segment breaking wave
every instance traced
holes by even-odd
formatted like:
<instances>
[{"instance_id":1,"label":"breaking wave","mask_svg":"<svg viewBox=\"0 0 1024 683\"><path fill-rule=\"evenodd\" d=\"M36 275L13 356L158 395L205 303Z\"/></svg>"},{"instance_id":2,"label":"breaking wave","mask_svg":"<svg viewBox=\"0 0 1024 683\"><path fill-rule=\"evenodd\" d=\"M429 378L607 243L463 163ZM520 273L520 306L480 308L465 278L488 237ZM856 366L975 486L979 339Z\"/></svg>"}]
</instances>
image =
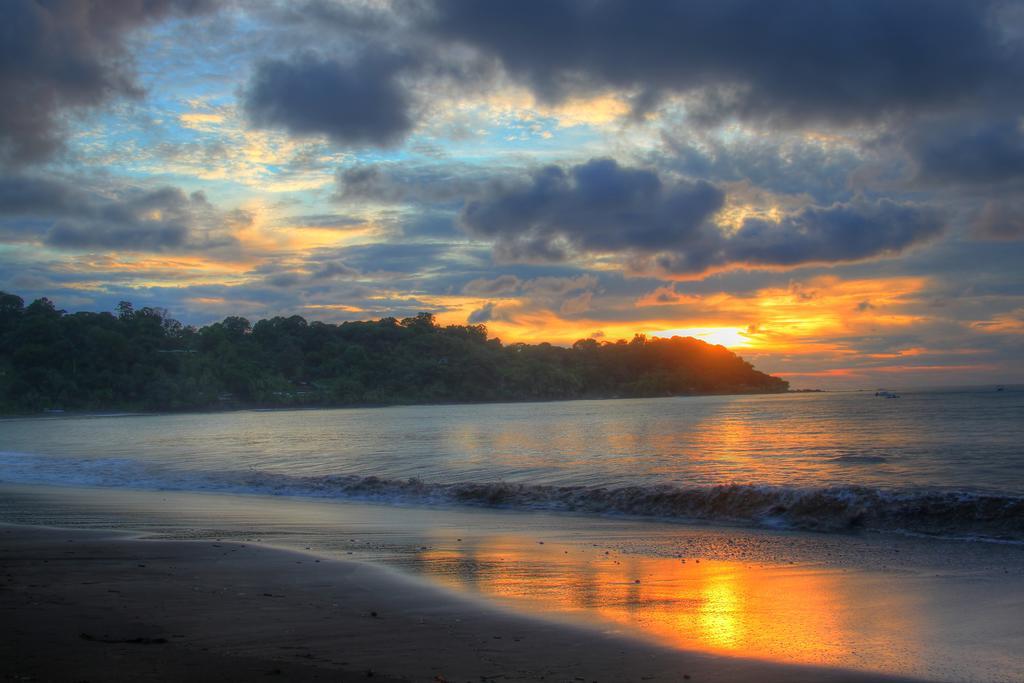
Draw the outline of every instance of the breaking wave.
<instances>
[{"instance_id":1,"label":"breaking wave","mask_svg":"<svg viewBox=\"0 0 1024 683\"><path fill-rule=\"evenodd\" d=\"M494 508L637 516L684 521L695 520L831 532L864 530L912 533L991 540L1024 541L1024 496L923 489L891 490L860 486L834 486L815 488L736 484L694 487L663 485L641 486L566 486L505 482L430 483L417 479L397 479L352 475L301 476L261 471L181 471L127 459L73 459L0 452L0 482L117 487L188 491L208 491L358 500L396 504L463 505Z\"/></svg>"}]
</instances>

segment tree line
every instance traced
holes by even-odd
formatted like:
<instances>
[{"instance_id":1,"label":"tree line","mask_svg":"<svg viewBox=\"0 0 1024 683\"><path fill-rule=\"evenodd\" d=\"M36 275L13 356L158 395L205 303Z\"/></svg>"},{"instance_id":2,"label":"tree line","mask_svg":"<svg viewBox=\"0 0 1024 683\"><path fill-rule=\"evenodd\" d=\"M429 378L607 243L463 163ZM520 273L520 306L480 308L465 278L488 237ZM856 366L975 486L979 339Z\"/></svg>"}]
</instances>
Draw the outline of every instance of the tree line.
<instances>
[{"instance_id":1,"label":"tree line","mask_svg":"<svg viewBox=\"0 0 1024 683\"><path fill-rule=\"evenodd\" d=\"M114 312L63 312L45 297L26 305L20 297L0 291L0 411L12 413L48 410L132 410L165 411L244 407L329 406L640 397L717 393L786 392L789 383L759 371L729 350L692 338L648 338L637 334L631 341L603 342L585 338L568 348L547 344L506 344L488 335L485 325L439 325L432 314L335 324L307 320L297 315L251 321L237 315L200 328L180 324L161 309L121 302Z\"/></svg>"}]
</instances>

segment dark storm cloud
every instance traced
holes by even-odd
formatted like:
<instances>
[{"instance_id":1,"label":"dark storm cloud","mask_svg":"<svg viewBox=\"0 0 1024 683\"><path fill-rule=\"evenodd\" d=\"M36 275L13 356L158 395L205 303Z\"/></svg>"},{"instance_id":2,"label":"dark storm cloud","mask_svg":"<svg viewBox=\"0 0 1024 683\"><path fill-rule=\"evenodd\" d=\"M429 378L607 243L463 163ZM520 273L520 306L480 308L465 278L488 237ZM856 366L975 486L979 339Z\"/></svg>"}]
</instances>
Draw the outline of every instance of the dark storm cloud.
<instances>
[{"instance_id":1,"label":"dark storm cloud","mask_svg":"<svg viewBox=\"0 0 1024 683\"><path fill-rule=\"evenodd\" d=\"M914 205L882 199L875 202L854 202L823 207L808 207L784 218L778 223L756 219L747 219L739 231L725 239L724 260L758 264L790 266L808 262L832 262L853 261L900 251L938 235L945 228L942 218L931 210Z\"/></svg>"},{"instance_id":2,"label":"dark storm cloud","mask_svg":"<svg viewBox=\"0 0 1024 683\"><path fill-rule=\"evenodd\" d=\"M244 107L252 123L257 127L280 128L299 136L323 134L339 145L364 145L387 146L400 141L414 126L409 95L399 79L402 69L409 64L407 58L372 50L348 62L307 53L290 59L274 59L259 63L244 95Z\"/></svg>"},{"instance_id":3,"label":"dark storm cloud","mask_svg":"<svg viewBox=\"0 0 1024 683\"><path fill-rule=\"evenodd\" d=\"M202 191L187 195L177 187L165 187L153 189L124 188L112 196L82 189L80 185L54 180L21 176L0 177L0 237L15 241L39 239L49 246L72 249L105 248L133 251L162 251L233 246L236 240L217 228L237 223L239 218L231 213L221 214L209 203Z\"/></svg>"},{"instance_id":4,"label":"dark storm cloud","mask_svg":"<svg viewBox=\"0 0 1024 683\"><path fill-rule=\"evenodd\" d=\"M808 206L785 215L778 221L748 218L734 232L714 224L714 216L725 203L724 191L704 181L666 179L652 170L625 167L610 159L597 159L574 167L547 166L535 172L527 183L497 183L481 197L467 202L459 220L472 235L494 240L496 256L503 260L559 261L586 253L613 253L641 263L650 258L661 268L676 273L693 273L734 265L791 267L807 263L855 261L897 252L936 236L945 226L936 212L911 204L886 200L837 203L827 206Z\"/></svg>"},{"instance_id":5,"label":"dark storm cloud","mask_svg":"<svg viewBox=\"0 0 1024 683\"><path fill-rule=\"evenodd\" d=\"M698 273L714 267L735 265L791 267L809 263L835 263L855 261L896 253L937 236L945 228L942 219L931 210L883 199L875 202L856 202L822 207L810 206L784 217L778 222L754 218L747 218L736 232L729 234L716 232L675 253L662 255L657 259L660 266L674 273Z\"/></svg>"},{"instance_id":6,"label":"dark storm cloud","mask_svg":"<svg viewBox=\"0 0 1024 683\"><path fill-rule=\"evenodd\" d=\"M528 0L512 3L482 3L463 0L437 0L427 28L442 39L465 42L499 61L512 76L529 85L544 100L557 101L577 92L610 88L635 90L648 105L667 93L703 92L705 113L794 121L823 120L842 123L873 119L892 113L963 104L985 95L1020 102L1021 53L1006 39L1010 17L999 15L1002 3L917 0L864 0L858 3L841 0L763 2L759 0L649 1L640 8L633 2L602 0Z\"/></svg>"},{"instance_id":7,"label":"dark storm cloud","mask_svg":"<svg viewBox=\"0 0 1024 683\"><path fill-rule=\"evenodd\" d=\"M310 25L334 31L368 33L385 33L394 28L396 18L383 6L345 4L330 0L308 0L304 2L290 1L278 6L272 5L263 9L274 23L285 23L291 28L303 25Z\"/></svg>"},{"instance_id":8,"label":"dark storm cloud","mask_svg":"<svg viewBox=\"0 0 1024 683\"><path fill-rule=\"evenodd\" d=\"M595 252L632 250L655 252L689 243L701 224L723 206L724 194L720 189L704 181L664 181L655 171L624 167L610 159L596 159L567 169L551 165L534 172L528 183L498 184L480 198L467 203L461 215L461 223L474 235L495 239L499 251L514 258L557 260L567 257L570 251Z\"/></svg>"},{"instance_id":9,"label":"dark storm cloud","mask_svg":"<svg viewBox=\"0 0 1024 683\"><path fill-rule=\"evenodd\" d=\"M961 119L917 126L908 132L905 145L918 166L918 180L930 183L992 184L1024 179L1024 129L1018 116L990 120Z\"/></svg>"},{"instance_id":10,"label":"dark storm cloud","mask_svg":"<svg viewBox=\"0 0 1024 683\"><path fill-rule=\"evenodd\" d=\"M125 54L124 39L129 31L173 14L191 14L209 9L214 3L206 0L111 0L102 2L85 0L6 0L0 3L0 119L0 163L28 163L46 159L60 148L63 135L62 113L97 106L115 97L135 97L141 94Z\"/></svg>"}]
</instances>

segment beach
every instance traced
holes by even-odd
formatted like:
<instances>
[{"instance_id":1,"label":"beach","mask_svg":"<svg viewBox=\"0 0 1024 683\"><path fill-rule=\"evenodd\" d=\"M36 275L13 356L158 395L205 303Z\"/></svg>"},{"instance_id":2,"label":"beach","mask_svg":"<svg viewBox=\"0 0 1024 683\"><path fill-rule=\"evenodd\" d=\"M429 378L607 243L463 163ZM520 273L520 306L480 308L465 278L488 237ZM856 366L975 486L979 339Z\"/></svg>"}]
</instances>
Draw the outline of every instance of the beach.
<instances>
[{"instance_id":1,"label":"beach","mask_svg":"<svg viewBox=\"0 0 1024 683\"><path fill-rule=\"evenodd\" d=\"M1013 681L1021 663L1017 649L1024 568L1017 546L956 544L789 533L498 511L444 510L284 498L35 486L2 486L0 519L21 523L3 527L4 641L20 673L41 680L118 680L124 671L168 681L186 666L192 678L248 680L278 670L296 680L315 679L325 671L413 680L559 680L680 680L683 672L701 680L888 680L892 676L941 681ZM93 674L80 675L79 662L92 662Z\"/></svg>"},{"instance_id":2,"label":"beach","mask_svg":"<svg viewBox=\"0 0 1024 683\"><path fill-rule=\"evenodd\" d=\"M492 683L829 682L1024 683L1024 1L506 0L0 0L0 682L355 680Z\"/></svg>"},{"instance_id":3,"label":"beach","mask_svg":"<svg viewBox=\"0 0 1024 683\"><path fill-rule=\"evenodd\" d=\"M525 618L366 564L325 559L246 544L139 540L126 534L18 526L0 527L0 565L5 584L0 599L4 616L0 646L7 680L251 680L265 677L298 680L511 681L517 680L588 681L700 680L705 681L861 681L897 679L838 670L789 666L656 647L639 640L563 623Z\"/></svg>"},{"instance_id":4,"label":"beach","mask_svg":"<svg viewBox=\"0 0 1024 683\"><path fill-rule=\"evenodd\" d=\"M682 680L887 680L894 677L942 682L1015 683L1024 669L1024 524L1019 467L1020 394L905 393L900 406L859 394L734 397L377 409L126 416L76 416L0 420L0 524L4 524L4 633L11 675L53 680L161 679L348 676L406 680Z\"/></svg>"},{"instance_id":5,"label":"beach","mask_svg":"<svg viewBox=\"0 0 1024 683\"><path fill-rule=\"evenodd\" d=\"M492 683L916 681L934 683L1024 683L1024 0L929 1L599 0L0 0L0 682L355 680Z\"/></svg>"}]
</instances>

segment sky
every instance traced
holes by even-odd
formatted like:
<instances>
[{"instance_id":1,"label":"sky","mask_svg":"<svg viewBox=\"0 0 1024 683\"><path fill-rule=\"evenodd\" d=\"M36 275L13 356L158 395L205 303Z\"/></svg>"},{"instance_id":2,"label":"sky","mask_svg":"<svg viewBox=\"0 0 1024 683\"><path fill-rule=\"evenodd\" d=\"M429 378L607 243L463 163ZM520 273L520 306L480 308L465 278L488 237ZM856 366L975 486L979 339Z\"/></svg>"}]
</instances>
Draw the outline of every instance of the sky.
<instances>
[{"instance_id":1,"label":"sky","mask_svg":"<svg viewBox=\"0 0 1024 683\"><path fill-rule=\"evenodd\" d=\"M483 324L506 343L687 335L724 345L798 388L864 388L1024 382L1024 3L923 0L747 0L614 2L610 0L423 1L5 0L0 8L0 287L29 300L46 295L64 310L114 310L118 301L163 308L187 324L202 325L236 314L255 320L281 314L334 322L433 312L442 324Z\"/></svg>"}]
</instances>

